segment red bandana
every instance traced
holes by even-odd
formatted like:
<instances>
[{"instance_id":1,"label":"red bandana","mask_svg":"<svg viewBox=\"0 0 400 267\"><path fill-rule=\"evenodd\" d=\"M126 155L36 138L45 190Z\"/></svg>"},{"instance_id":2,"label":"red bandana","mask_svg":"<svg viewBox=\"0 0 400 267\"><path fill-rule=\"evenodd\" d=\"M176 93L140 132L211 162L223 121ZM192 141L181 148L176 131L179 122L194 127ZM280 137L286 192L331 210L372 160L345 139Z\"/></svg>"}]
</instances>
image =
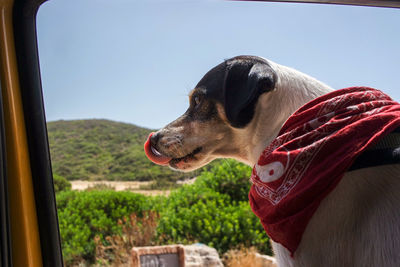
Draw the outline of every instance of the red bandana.
<instances>
[{"instance_id":1,"label":"red bandana","mask_svg":"<svg viewBox=\"0 0 400 267\"><path fill-rule=\"evenodd\" d=\"M337 90L320 97L306 104L293 114L285 123L278 136L264 151L253 169L251 180L253 184L249 194L250 204L254 213L259 217L268 235L276 242L280 243L290 251L292 256L301 241L302 235L309 221L318 207L321 201L339 182L346 171L364 150L400 125L400 104L394 101L388 96L377 90L363 87L356 87Z\"/></svg>"}]
</instances>

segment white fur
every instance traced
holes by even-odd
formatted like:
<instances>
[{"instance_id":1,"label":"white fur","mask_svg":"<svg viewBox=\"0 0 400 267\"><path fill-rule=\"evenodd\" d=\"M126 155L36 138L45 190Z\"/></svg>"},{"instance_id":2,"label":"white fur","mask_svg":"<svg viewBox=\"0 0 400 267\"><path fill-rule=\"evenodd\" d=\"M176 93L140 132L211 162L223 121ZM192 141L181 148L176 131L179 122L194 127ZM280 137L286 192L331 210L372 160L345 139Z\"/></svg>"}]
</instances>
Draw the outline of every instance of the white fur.
<instances>
[{"instance_id":1,"label":"white fur","mask_svg":"<svg viewBox=\"0 0 400 267\"><path fill-rule=\"evenodd\" d=\"M378 167L362 169L346 173L339 184L322 202L307 226L300 243L293 258L285 248L273 242L273 247L279 266L284 267L374 267L400 266L400 165L387 165ZM232 127L228 122L211 122L199 124L195 123L186 123L181 117L161 130L163 138L159 140L160 145L174 139L170 151L162 146L164 152L168 151L170 155L176 153L176 159L200 146L204 149L195 156L199 159L186 162L181 160L178 167L182 170L192 170L200 167L217 157L228 157L237 159L251 166L255 165L261 153L277 135L285 122L296 110L306 103L333 90L328 86L309 76L295 70L267 60L277 75L275 90L261 95L258 100L252 120L243 128ZM221 105L217 105L221 119L225 117L224 109ZM265 181L276 179L276 177L264 176Z\"/></svg>"},{"instance_id":2,"label":"white fur","mask_svg":"<svg viewBox=\"0 0 400 267\"><path fill-rule=\"evenodd\" d=\"M262 95L259 99L254 117L250 124L243 129L236 129L236 135L242 137L235 141L238 147L247 148L247 153L243 156L235 158L253 167L263 150L277 135L279 131L288 117L304 104L319 96L323 95L333 90L332 88L321 82L309 76L291 68L287 67L268 61L271 66L276 72L278 76L274 91ZM248 136L252 136L250 141Z\"/></svg>"},{"instance_id":3,"label":"white fur","mask_svg":"<svg viewBox=\"0 0 400 267\"><path fill-rule=\"evenodd\" d=\"M303 267L324 266L350 266L354 267L381 266L400 266L400 220L399 203L400 181L399 177L400 165L389 165L362 169L346 173L336 188L324 199L309 223L303 235L302 240L293 258L287 250L277 243L272 243L279 266Z\"/></svg>"},{"instance_id":4,"label":"white fur","mask_svg":"<svg viewBox=\"0 0 400 267\"><path fill-rule=\"evenodd\" d=\"M400 266L400 165L388 165L371 168L366 168L346 173L338 185L321 203L308 225L303 235L302 240L293 258L286 249L279 244L273 242L273 248L279 266L284 267L335 267ZM247 156L239 159L251 166L255 164L264 148L275 138L285 121L294 111L307 102L332 90L330 87L306 75L294 70L269 61L271 65L278 74L278 82L274 91L261 97L256 110L256 116L249 127L242 130L244 135L253 136Z\"/></svg>"}]
</instances>

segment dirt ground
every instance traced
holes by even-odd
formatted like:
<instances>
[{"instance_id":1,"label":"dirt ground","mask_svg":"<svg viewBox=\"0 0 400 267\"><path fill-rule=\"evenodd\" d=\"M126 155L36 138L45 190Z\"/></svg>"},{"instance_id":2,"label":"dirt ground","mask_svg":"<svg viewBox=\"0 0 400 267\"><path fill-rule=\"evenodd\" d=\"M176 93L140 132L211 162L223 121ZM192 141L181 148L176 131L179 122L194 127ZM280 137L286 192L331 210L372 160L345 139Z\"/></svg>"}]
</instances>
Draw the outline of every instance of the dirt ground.
<instances>
[{"instance_id":1,"label":"dirt ground","mask_svg":"<svg viewBox=\"0 0 400 267\"><path fill-rule=\"evenodd\" d=\"M146 195L163 195L167 196L170 192L169 190L144 190L139 188L142 186L148 185L153 182L146 181L142 182L136 181L85 181L77 180L75 181L70 181L72 186L72 190L85 190L90 187L97 185L104 185L112 187L116 191L129 191Z\"/></svg>"}]
</instances>

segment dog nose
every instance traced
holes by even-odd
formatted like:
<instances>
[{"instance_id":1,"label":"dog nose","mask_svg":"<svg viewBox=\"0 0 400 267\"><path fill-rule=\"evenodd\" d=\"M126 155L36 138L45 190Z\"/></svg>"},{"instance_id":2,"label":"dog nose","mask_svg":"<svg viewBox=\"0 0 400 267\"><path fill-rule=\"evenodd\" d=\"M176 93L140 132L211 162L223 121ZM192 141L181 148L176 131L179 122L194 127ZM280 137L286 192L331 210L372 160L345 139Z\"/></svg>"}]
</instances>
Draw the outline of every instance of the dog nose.
<instances>
[{"instance_id":1,"label":"dog nose","mask_svg":"<svg viewBox=\"0 0 400 267\"><path fill-rule=\"evenodd\" d=\"M154 133L151 137L150 140L152 146L155 147L159 140L162 136L163 135L159 132Z\"/></svg>"}]
</instances>

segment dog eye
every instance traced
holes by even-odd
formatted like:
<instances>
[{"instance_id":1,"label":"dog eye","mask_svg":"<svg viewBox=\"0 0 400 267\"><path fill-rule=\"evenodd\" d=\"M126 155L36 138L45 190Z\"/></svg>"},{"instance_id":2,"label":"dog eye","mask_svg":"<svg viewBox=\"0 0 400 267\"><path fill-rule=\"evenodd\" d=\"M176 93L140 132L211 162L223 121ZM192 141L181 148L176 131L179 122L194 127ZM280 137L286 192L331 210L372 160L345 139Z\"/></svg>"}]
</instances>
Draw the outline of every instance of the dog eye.
<instances>
[{"instance_id":1,"label":"dog eye","mask_svg":"<svg viewBox=\"0 0 400 267\"><path fill-rule=\"evenodd\" d=\"M201 102L201 97L199 96L195 96L194 98L194 102L195 106L198 106Z\"/></svg>"}]
</instances>

